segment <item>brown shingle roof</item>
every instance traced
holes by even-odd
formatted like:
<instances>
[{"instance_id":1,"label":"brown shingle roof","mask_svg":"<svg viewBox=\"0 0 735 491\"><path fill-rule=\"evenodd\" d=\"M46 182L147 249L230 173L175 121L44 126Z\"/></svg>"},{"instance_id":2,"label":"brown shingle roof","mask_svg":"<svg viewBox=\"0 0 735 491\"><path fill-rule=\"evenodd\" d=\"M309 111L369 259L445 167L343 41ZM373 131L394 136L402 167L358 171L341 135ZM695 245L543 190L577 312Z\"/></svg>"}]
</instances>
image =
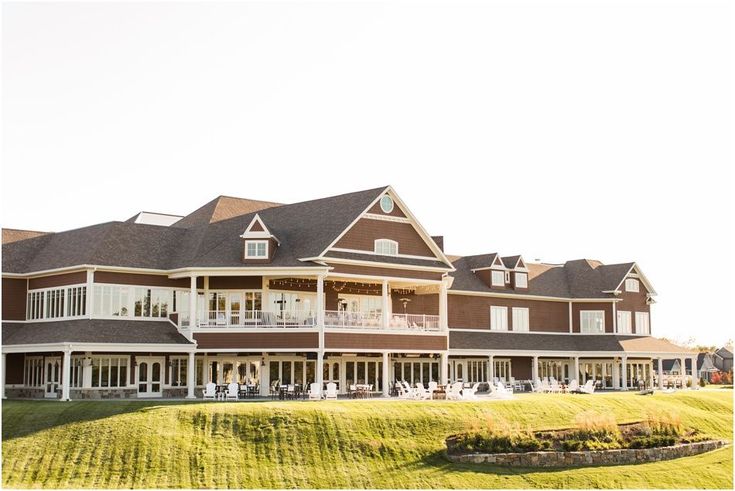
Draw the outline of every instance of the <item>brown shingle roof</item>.
<instances>
[{"instance_id":1,"label":"brown shingle roof","mask_svg":"<svg viewBox=\"0 0 735 491\"><path fill-rule=\"evenodd\" d=\"M49 234L49 232L34 231L8 228L2 228L2 244L10 243L28 239L40 236Z\"/></svg>"},{"instance_id":2,"label":"brown shingle roof","mask_svg":"<svg viewBox=\"0 0 735 491\"><path fill-rule=\"evenodd\" d=\"M219 196L178 221L172 226L187 228L209 224L248 214L269 208L280 206L283 204L278 203L225 196Z\"/></svg>"},{"instance_id":3,"label":"brown shingle roof","mask_svg":"<svg viewBox=\"0 0 735 491\"><path fill-rule=\"evenodd\" d=\"M187 338L183 336L171 322L167 321L80 319L52 322L2 323L2 345L74 343L111 343L116 344L125 343L148 344L192 344Z\"/></svg>"},{"instance_id":4,"label":"brown shingle roof","mask_svg":"<svg viewBox=\"0 0 735 491\"><path fill-rule=\"evenodd\" d=\"M688 354L693 352L689 349L675 345L669 341L648 336L601 335L523 333L503 332L491 332L486 330L468 331L458 331L450 329L449 334L449 349L521 351L528 351L541 352L545 351L586 352L647 353L667 353Z\"/></svg>"}]
</instances>

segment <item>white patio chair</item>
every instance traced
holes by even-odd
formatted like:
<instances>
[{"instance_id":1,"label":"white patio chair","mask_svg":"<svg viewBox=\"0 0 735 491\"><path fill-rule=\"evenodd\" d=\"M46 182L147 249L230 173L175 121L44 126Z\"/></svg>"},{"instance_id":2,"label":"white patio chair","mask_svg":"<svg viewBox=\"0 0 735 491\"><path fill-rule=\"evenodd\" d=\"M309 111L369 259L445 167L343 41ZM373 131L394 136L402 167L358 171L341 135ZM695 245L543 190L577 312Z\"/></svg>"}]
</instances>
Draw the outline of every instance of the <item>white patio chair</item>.
<instances>
[{"instance_id":1,"label":"white patio chair","mask_svg":"<svg viewBox=\"0 0 735 491\"><path fill-rule=\"evenodd\" d=\"M480 384L479 383L475 383L472 387L468 388L463 388L462 391L462 399L465 400L475 400L477 399L476 394L476 392Z\"/></svg>"},{"instance_id":2,"label":"white patio chair","mask_svg":"<svg viewBox=\"0 0 735 491\"><path fill-rule=\"evenodd\" d=\"M549 391L552 393L560 393L561 391L561 387L557 380L551 378Z\"/></svg>"},{"instance_id":3,"label":"white patio chair","mask_svg":"<svg viewBox=\"0 0 735 491\"><path fill-rule=\"evenodd\" d=\"M462 382L456 382L448 387L446 396L447 400L460 400L462 396L461 397L462 386L463 386Z\"/></svg>"},{"instance_id":4,"label":"white patio chair","mask_svg":"<svg viewBox=\"0 0 735 491\"><path fill-rule=\"evenodd\" d=\"M433 401L434 393L438 388L438 384L436 381L432 381L428 383L428 390L430 393L430 399L432 399Z\"/></svg>"},{"instance_id":5,"label":"white patio chair","mask_svg":"<svg viewBox=\"0 0 735 491\"><path fill-rule=\"evenodd\" d=\"M585 383L586 384L578 389L579 393L592 394L595 390L595 385L593 380L589 380Z\"/></svg>"},{"instance_id":6,"label":"white patio chair","mask_svg":"<svg viewBox=\"0 0 735 491\"><path fill-rule=\"evenodd\" d=\"M549 382L547 378L545 378L542 380L541 387L541 392L546 393L550 392L550 387Z\"/></svg>"},{"instance_id":7,"label":"white patio chair","mask_svg":"<svg viewBox=\"0 0 735 491\"><path fill-rule=\"evenodd\" d=\"M238 400L239 386L240 385L235 382L233 382L227 385L227 391L225 399L228 400Z\"/></svg>"},{"instance_id":8,"label":"white patio chair","mask_svg":"<svg viewBox=\"0 0 735 491\"><path fill-rule=\"evenodd\" d=\"M499 398L500 399L507 399L512 398L513 394L511 390L507 389L502 382L498 382L496 386L495 397Z\"/></svg>"},{"instance_id":9,"label":"white patio chair","mask_svg":"<svg viewBox=\"0 0 735 491\"><path fill-rule=\"evenodd\" d=\"M216 384L212 382L210 382L206 384L203 394L203 399L208 399L215 400L216 398Z\"/></svg>"},{"instance_id":10,"label":"white patio chair","mask_svg":"<svg viewBox=\"0 0 735 491\"><path fill-rule=\"evenodd\" d=\"M420 400L427 400L431 398L431 394L428 390L424 388L423 384L421 382L417 382L415 391L416 395L416 398Z\"/></svg>"},{"instance_id":11,"label":"white patio chair","mask_svg":"<svg viewBox=\"0 0 735 491\"><path fill-rule=\"evenodd\" d=\"M310 387L308 392L309 398L309 400L320 400L321 398L321 394L319 388L319 384L315 382L310 384Z\"/></svg>"},{"instance_id":12,"label":"white patio chair","mask_svg":"<svg viewBox=\"0 0 735 491\"><path fill-rule=\"evenodd\" d=\"M416 399L417 397L417 392L415 389L411 387L409 383L405 381L403 381L404 390L408 393L408 399Z\"/></svg>"},{"instance_id":13,"label":"white patio chair","mask_svg":"<svg viewBox=\"0 0 735 491\"><path fill-rule=\"evenodd\" d=\"M572 379L568 384L566 392L569 393L573 393L579 390L579 385L577 380L576 379Z\"/></svg>"},{"instance_id":14,"label":"white patio chair","mask_svg":"<svg viewBox=\"0 0 735 491\"><path fill-rule=\"evenodd\" d=\"M533 392L540 393L544 390L543 389L542 382L540 378L538 378L533 382L532 386Z\"/></svg>"},{"instance_id":15,"label":"white patio chair","mask_svg":"<svg viewBox=\"0 0 735 491\"><path fill-rule=\"evenodd\" d=\"M337 387L336 383L332 382L331 382L327 384L327 386L325 395L325 399L329 399L336 400L337 398Z\"/></svg>"},{"instance_id":16,"label":"white patio chair","mask_svg":"<svg viewBox=\"0 0 735 491\"><path fill-rule=\"evenodd\" d=\"M396 382L395 386L398 396L399 399L410 399L411 397L410 393L406 390L402 384L398 382Z\"/></svg>"},{"instance_id":17,"label":"white patio chair","mask_svg":"<svg viewBox=\"0 0 735 491\"><path fill-rule=\"evenodd\" d=\"M512 386L506 387L506 386L502 380L501 380L497 382L497 387L500 392L504 391L511 394L513 393L513 389Z\"/></svg>"}]
</instances>

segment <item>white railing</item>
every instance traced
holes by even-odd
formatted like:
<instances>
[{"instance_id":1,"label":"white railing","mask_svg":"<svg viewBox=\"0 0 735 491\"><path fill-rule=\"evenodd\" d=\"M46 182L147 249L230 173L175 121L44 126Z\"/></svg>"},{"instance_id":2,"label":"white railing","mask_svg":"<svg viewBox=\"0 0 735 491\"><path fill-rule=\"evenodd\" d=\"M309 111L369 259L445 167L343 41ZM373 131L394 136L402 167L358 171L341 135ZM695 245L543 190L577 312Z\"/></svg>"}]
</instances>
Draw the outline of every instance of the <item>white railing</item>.
<instances>
[{"instance_id":1,"label":"white railing","mask_svg":"<svg viewBox=\"0 0 735 491\"><path fill-rule=\"evenodd\" d=\"M388 326L384 326L381 312L364 313L360 312L325 311L325 318L324 323L326 328L344 328L367 329L371 328L380 329L418 330L421 331L436 331L440 330L438 315L416 314L400 314L394 313L389 316Z\"/></svg>"},{"instance_id":2,"label":"white railing","mask_svg":"<svg viewBox=\"0 0 735 491\"><path fill-rule=\"evenodd\" d=\"M316 323L316 316L313 312L297 311L261 311L249 311L230 313L215 311L210 311L202 313L197 326L204 328L221 327L258 328L284 327L291 328L314 327Z\"/></svg>"},{"instance_id":3,"label":"white railing","mask_svg":"<svg viewBox=\"0 0 735 491\"><path fill-rule=\"evenodd\" d=\"M200 312L198 327L203 328L283 328L316 327L316 313L300 311L249 311L230 313L215 311ZM325 328L370 329L411 330L420 331L440 331L439 315L393 313L389 315L388 326L384 325L382 314L378 312L365 313L361 312L325 311L324 324ZM189 318L187 313L178 313L178 324L183 327L189 327Z\"/></svg>"}]
</instances>

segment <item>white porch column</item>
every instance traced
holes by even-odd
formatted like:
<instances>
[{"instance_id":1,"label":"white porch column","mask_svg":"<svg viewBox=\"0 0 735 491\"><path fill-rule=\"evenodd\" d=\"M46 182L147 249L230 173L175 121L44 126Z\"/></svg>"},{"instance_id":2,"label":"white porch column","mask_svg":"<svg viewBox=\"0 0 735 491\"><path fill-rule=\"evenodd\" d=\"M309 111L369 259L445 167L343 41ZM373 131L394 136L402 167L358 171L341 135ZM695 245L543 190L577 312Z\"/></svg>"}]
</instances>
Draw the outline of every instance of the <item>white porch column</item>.
<instances>
[{"instance_id":1,"label":"white porch column","mask_svg":"<svg viewBox=\"0 0 735 491\"><path fill-rule=\"evenodd\" d=\"M686 377L687 379L686 371L686 360L684 357L680 357L680 365L681 369L680 369L682 385L682 389L686 388Z\"/></svg>"},{"instance_id":2,"label":"white porch column","mask_svg":"<svg viewBox=\"0 0 735 491\"><path fill-rule=\"evenodd\" d=\"M70 399L71 368L71 351L68 347L63 353L62 372L62 401L69 401Z\"/></svg>"},{"instance_id":3,"label":"white porch column","mask_svg":"<svg viewBox=\"0 0 735 491\"><path fill-rule=\"evenodd\" d=\"M653 359L651 359L651 360L648 364L648 382L647 389L653 389L654 385L654 376Z\"/></svg>"},{"instance_id":4,"label":"white porch column","mask_svg":"<svg viewBox=\"0 0 735 491\"><path fill-rule=\"evenodd\" d=\"M615 357L612 364L612 388L615 390L619 390L620 386L620 368L618 362Z\"/></svg>"},{"instance_id":5,"label":"white porch column","mask_svg":"<svg viewBox=\"0 0 735 491\"><path fill-rule=\"evenodd\" d=\"M445 351L440 354L440 379L439 383L444 385L448 384L449 380L448 367L448 352Z\"/></svg>"},{"instance_id":6,"label":"white porch column","mask_svg":"<svg viewBox=\"0 0 735 491\"><path fill-rule=\"evenodd\" d=\"M383 367L382 372L383 386L382 391L384 397L390 397L390 387L392 382L390 376L390 358L388 352L384 352L382 355L382 359Z\"/></svg>"},{"instance_id":7,"label":"white porch column","mask_svg":"<svg viewBox=\"0 0 735 491\"><path fill-rule=\"evenodd\" d=\"M581 376L580 378L579 361L579 357L575 355L574 360L574 371L573 378L571 379L577 380L580 385L582 385Z\"/></svg>"},{"instance_id":8,"label":"white porch column","mask_svg":"<svg viewBox=\"0 0 735 491\"><path fill-rule=\"evenodd\" d=\"M317 307L316 318L317 326L321 328L324 326L325 310L324 280L324 275L318 275L317 279L316 303ZM321 343L320 341L320 347L323 347Z\"/></svg>"},{"instance_id":9,"label":"white porch column","mask_svg":"<svg viewBox=\"0 0 735 491\"><path fill-rule=\"evenodd\" d=\"M627 379L627 357L623 356L621 362L621 376L622 374L621 389L624 391L628 389L627 384L628 386Z\"/></svg>"},{"instance_id":10,"label":"white porch column","mask_svg":"<svg viewBox=\"0 0 735 491\"><path fill-rule=\"evenodd\" d=\"M665 389L664 388L663 367L663 362L662 358L658 358L658 364L657 368L658 372L658 388L661 390Z\"/></svg>"},{"instance_id":11,"label":"white porch column","mask_svg":"<svg viewBox=\"0 0 735 491\"><path fill-rule=\"evenodd\" d=\"M448 310L447 285L444 279L443 279L440 285L439 298L439 326L440 330L444 331L448 330Z\"/></svg>"},{"instance_id":12,"label":"white porch column","mask_svg":"<svg viewBox=\"0 0 735 491\"><path fill-rule=\"evenodd\" d=\"M6 397L5 393L6 379L6 353L2 353L2 373L0 376L0 398L5 399Z\"/></svg>"},{"instance_id":13,"label":"white porch column","mask_svg":"<svg viewBox=\"0 0 735 491\"><path fill-rule=\"evenodd\" d=\"M191 329L198 326L197 317L197 276L192 274L190 281L190 294L189 317L189 329ZM189 339L192 339L192 335L190 331L189 335Z\"/></svg>"},{"instance_id":14,"label":"white porch column","mask_svg":"<svg viewBox=\"0 0 735 491\"><path fill-rule=\"evenodd\" d=\"M324 390L324 381L323 374L324 362L323 358L324 354L322 350L317 352L316 375L316 382L319 388L319 393L322 394Z\"/></svg>"},{"instance_id":15,"label":"white porch column","mask_svg":"<svg viewBox=\"0 0 735 491\"><path fill-rule=\"evenodd\" d=\"M488 382L492 384L494 381L495 376L494 355L489 355L488 360L489 365L488 368Z\"/></svg>"},{"instance_id":16,"label":"white porch column","mask_svg":"<svg viewBox=\"0 0 735 491\"><path fill-rule=\"evenodd\" d=\"M260 382L260 395L266 398L269 394L270 388L270 372L269 361L267 355L267 353L263 352L260 364L259 376Z\"/></svg>"},{"instance_id":17,"label":"white porch column","mask_svg":"<svg viewBox=\"0 0 735 491\"><path fill-rule=\"evenodd\" d=\"M382 323L383 327L388 327L390 318L389 315L389 287L388 282L385 278L382 283Z\"/></svg>"},{"instance_id":18,"label":"white porch column","mask_svg":"<svg viewBox=\"0 0 735 491\"><path fill-rule=\"evenodd\" d=\"M195 352L191 351L189 354L187 368L187 399L195 399L196 372Z\"/></svg>"},{"instance_id":19,"label":"white porch column","mask_svg":"<svg viewBox=\"0 0 735 491\"><path fill-rule=\"evenodd\" d=\"M698 388L699 376L698 377L697 364L697 358L696 356L691 358L692 369L691 371L692 383L691 388L694 389Z\"/></svg>"},{"instance_id":20,"label":"white porch column","mask_svg":"<svg viewBox=\"0 0 735 491\"><path fill-rule=\"evenodd\" d=\"M538 361L539 357L535 355L532 359L532 381L535 385L537 378L538 380Z\"/></svg>"},{"instance_id":21,"label":"white porch column","mask_svg":"<svg viewBox=\"0 0 735 491\"><path fill-rule=\"evenodd\" d=\"M200 313L200 315L204 321L209 322L209 314L210 316L209 309L210 309L209 302L209 276L203 276L204 303L204 312Z\"/></svg>"},{"instance_id":22,"label":"white porch column","mask_svg":"<svg viewBox=\"0 0 735 491\"><path fill-rule=\"evenodd\" d=\"M94 271L90 269L86 271L86 300L85 311L86 317L90 319L93 317L94 285Z\"/></svg>"}]
</instances>

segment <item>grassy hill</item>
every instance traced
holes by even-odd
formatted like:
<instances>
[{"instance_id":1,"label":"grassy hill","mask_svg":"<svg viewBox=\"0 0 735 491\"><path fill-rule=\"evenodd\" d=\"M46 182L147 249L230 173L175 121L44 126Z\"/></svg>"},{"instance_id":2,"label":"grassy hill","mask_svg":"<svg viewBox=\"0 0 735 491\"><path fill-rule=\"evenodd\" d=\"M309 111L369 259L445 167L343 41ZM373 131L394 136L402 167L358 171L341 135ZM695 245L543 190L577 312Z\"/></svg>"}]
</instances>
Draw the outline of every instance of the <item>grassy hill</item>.
<instances>
[{"instance_id":1,"label":"grassy hill","mask_svg":"<svg viewBox=\"0 0 735 491\"><path fill-rule=\"evenodd\" d=\"M605 488L733 488L732 447L689 458L641 465L553 470L522 470L449 464L442 456L444 437L467 428L484 426L489 419L513 421L533 429L553 429L572 425L575 414L588 409L613 413L619 423L641 419L647 408L665 408L679 413L684 424L732 441L733 392L729 390L639 396L632 393L591 395L522 395L511 401L463 402L417 402L377 401L231 403L116 401L58 403L51 401L4 401L2 409L2 480L4 487L29 487L160 488L175 487L296 488L527 488L532 487Z\"/></svg>"}]
</instances>

